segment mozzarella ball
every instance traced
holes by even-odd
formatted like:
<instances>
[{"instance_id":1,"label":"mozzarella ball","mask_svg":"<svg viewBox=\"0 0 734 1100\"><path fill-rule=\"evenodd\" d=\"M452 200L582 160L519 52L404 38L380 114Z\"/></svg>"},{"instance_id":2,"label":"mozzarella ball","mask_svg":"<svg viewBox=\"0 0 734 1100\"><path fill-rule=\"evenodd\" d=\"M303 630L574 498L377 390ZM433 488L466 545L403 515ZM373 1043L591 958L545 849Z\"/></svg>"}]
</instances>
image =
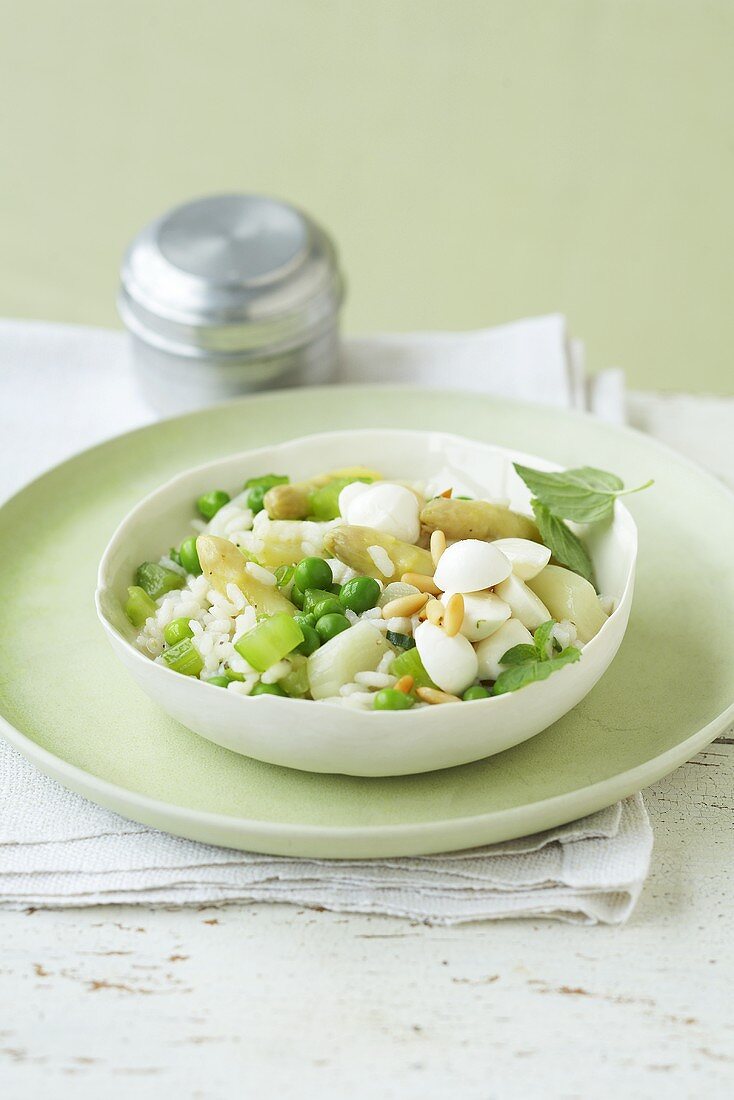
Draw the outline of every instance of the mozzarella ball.
<instances>
[{"instance_id":1,"label":"mozzarella ball","mask_svg":"<svg viewBox=\"0 0 734 1100\"><path fill-rule=\"evenodd\" d=\"M499 662L507 651L520 644L533 644L533 637L526 627L516 619L510 618L492 635L478 644L476 648L476 654L478 661L478 676L480 680L497 680L504 668Z\"/></svg>"},{"instance_id":2,"label":"mozzarella ball","mask_svg":"<svg viewBox=\"0 0 734 1100\"><path fill-rule=\"evenodd\" d=\"M530 540L519 538L506 538L493 541L493 545L504 553L510 561L514 574L522 580L528 580L536 576L549 562L551 555L551 550L541 544Z\"/></svg>"},{"instance_id":3,"label":"mozzarella ball","mask_svg":"<svg viewBox=\"0 0 734 1100\"><path fill-rule=\"evenodd\" d=\"M342 498L351 485L341 492L339 499L340 510L347 523L371 528L409 543L415 543L420 535L419 504L415 494L406 487L386 482L379 482L372 485L363 485L361 492L355 492L345 499L345 507L342 507Z\"/></svg>"},{"instance_id":4,"label":"mozzarella ball","mask_svg":"<svg viewBox=\"0 0 734 1100\"><path fill-rule=\"evenodd\" d=\"M370 485L364 482L355 481L348 484L341 491L338 498L338 504L340 515L346 519L349 507L352 502L358 496L369 489Z\"/></svg>"},{"instance_id":5,"label":"mozzarella ball","mask_svg":"<svg viewBox=\"0 0 734 1100\"><path fill-rule=\"evenodd\" d=\"M533 591L520 579L516 575L512 575L496 587L497 595L510 606L513 617L517 619L529 630L534 630L543 623L553 618L547 607Z\"/></svg>"},{"instance_id":6,"label":"mozzarella ball","mask_svg":"<svg viewBox=\"0 0 734 1100\"><path fill-rule=\"evenodd\" d=\"M419 624L414 636L418 653L429 676L440 689L451 694L460 695L474 682L477 676L478 664L477 656L470 642L461 634L450 637L440 628L428 622Z\"/></svg>"},{"instance_id":7,"label":"mozzarella ball","mask_svg":"<svg viewBox=\"0 0 734 1100\"><path fill-rule=\"evenodd\" d=\"M467 593L480 591L494 586L511 575L512 567L507 557L491 543L473 539L456 541L444 551L439 560L434 577L435 583L440 590Z\"/></svg>"},{"instance_id":8,"label":"mozzarella ball","mask_svg":"<svg viewBox=\"0 0 734 1100\"><path fill-rule=\"evenodd\" d=\"M511 615L511 609L506 603L492 592L477 592L473 593L462 593L464 605L464 618L460 631L470 642L478 642L494 633ZM446 607L453 593L445 593L442 600Z\"/></svg>"}]
</instances>

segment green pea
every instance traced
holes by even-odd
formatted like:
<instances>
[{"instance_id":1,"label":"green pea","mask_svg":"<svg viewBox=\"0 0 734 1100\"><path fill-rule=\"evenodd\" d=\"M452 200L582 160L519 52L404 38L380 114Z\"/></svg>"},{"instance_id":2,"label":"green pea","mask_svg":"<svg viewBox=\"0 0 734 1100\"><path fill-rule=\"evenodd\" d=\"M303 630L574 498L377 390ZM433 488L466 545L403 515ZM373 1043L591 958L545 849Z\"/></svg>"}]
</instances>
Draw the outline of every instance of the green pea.
<instances>
[{"instance_id":1,"label":"green pea","mask_svg":"<svg viewBox=\"0 0 734 1100\"><path fill-rule=\"evenodd\" d=\"M342 587L339 598L343 606L358 614L371 609L377 605L381 590L378 581L370 577L360 576L346 582Z\"/></svg>"},{"instance_id":2,"label":"green pea","mask_svg":"<svg viewBox=\"0 0 734 1100\"><path fill-rule=\"evenodd\" d=\"M255 486L249 490L247 498L247 505L255 515L264 509L264 497L266 490L263 486Z\"/></svg>"},{"instance_id":3,"label":"green pea","mask_svg":"<svg viewBox=\"0 0 734 1100\"><path fill-rule=\"evenodd\" d=\"M248 491L247 500L247 506L255 513L260 512L264 506L264 496L269 489L277 485L288 483L288 477L279 475L269 474L261 477L253 478L246 480L244 488Z\"/></svg>"},{"instance_id":4,"label":"green pea","mask_svg":"<svg viewBox=\"0 0 734 1100\"><path fill-rule=\"evenodd\" d=\"M295 622L301 627L306 626L315 627L316 617L311 613L304 613L302 612L293 616Z\"/></svg>"},{"instance_id":5,"label":"green pea","mask_svg":"<svg viewBox=\"0 0 734 1100\"><path fill-rule=\"evenodd\" d=\"M290 600L297 608L302 609L304 606L304 593L294 584L292 587L290 594Z\"/></svg>"},{"instance_id":6,"label":"green pea","mask_svg":"<svg viewBox=\"0 0 734 1100\"><path fill-rule=\"evenodd\" d=\"M373 709L378 710L405 710L409 709L413 706L415 701L412 695L394 689L386 688L377 692L374 698L373 705Z\"/></svg>"},{"instance_id":7,"label":"green pea","mask_svg":"<svg viewBox=\"0 0 734 1100\"><path fill-rule=\"evenodd\" d=\"M287 697L287 693L283 689L278 683L266 684L259 681L253 688L250 694L253 695L269 694L278 696Z\"/></svg>"},{"instance_id":8,"label":"green pea","mask_svg":"<svg viewBox=\"0 0 734 1100\"><path fill-rule=\"evenodd\" d=\"M462 697L464 701L470 701L488 698L490 695L489 691L481 685L475 685L468 688L464 693Z\"/></svg>"},{"instance_id":9,"label":"green pea","mask_svg":"<svg viewBox=\"0 0 734 1100\"><path fill-rule=\"evenodd\" d=\"M208 678L205 682L214 686L218 687L227 688L229 683L230 682L226 676L222 675L223 676L215 676Z\"/></svg>"},{"instance_id":10,"label":"green pea","mask_svg":"<svg viewBox=\"0 0 734 1100\"><path fill-rule=\"evenodd\" d=\"M304 592L303 609L307 613L313 612L315 606L325 600L330 600L334 598L330 590L325 590L313 588L309 588Z\"/></svg>"},{"instance_id":11,"label":"green pea","mask_svg":"<svg viewBox=\"0 0 734 1100\"><path fill-rule=\"evenodd\" d=\"M309 656L319 648L321 644L321 638L315 627L302 622L298 624L300 625L303 636L303 641L295 648L294 652Z\"/></svg>"},{"instance_id":12,"label":"green pea","mask_svg":"<svg viewBox=\"0 0 734 1100\"><path fill-rule=\"evenodd\" d=\"M351 626L345 615L333 613L329 613L318 619L316 623L315 630L323 642L327 642Z\"/></svg>"},{"instance_id":13,"label":"green pea","mask_svg":"<svg viewBox=\"0 0 734 1100\"><path fill-rule=\"evenodd\" d=\"M189 620L186 618L177 618L168 623L165 627L163 633L165 642L172 647L185 638L189 638L193 636L193 632L189 625Z\"/></svg>"},{"instance_id":14,"label":"green pea","mask_svg":"<svg viewBox=\"0 0 734 1100\"><path fill-rule=\"evenodd\" d=\"M303 591L309 588L328 590L334 581L332 571L327 562L320 558L311 556L302 559L295 568L294 583Z\"/></svg>"},{"instance_id":15,"label":"green pea","mask_svg":"<svg viewBox=\"0 0 734 1100\"><path fill-rule=\"evenodd\" d=\"M190 574L198 575L202 573L202 568L200 563L196 546L196 537L192 536L184 540L179 549L179 555L182 567Z\"/></svg>"},{"instance_id":16,"label":"green pea","mask_svg":"<svg viewBox=\"0 0 734 1100\"><path fill-rule=\"evenodd\" d=\"M231 500L229 494L221 490L215 490L199 497L196 503L197 508L204 519L209 520L225 505Z\"/></svg>"},{"instance_id":17,"label":"green pea","mask_svg":"<svg viewBox=\"0 0 734 1100\"><path fill-rule=\"evenodd\" d=\"M344 615L344 611L341 602L335 597L328 597L313 605L312 613L316 621L329 614Z\"/></svg>"}]
</instances>

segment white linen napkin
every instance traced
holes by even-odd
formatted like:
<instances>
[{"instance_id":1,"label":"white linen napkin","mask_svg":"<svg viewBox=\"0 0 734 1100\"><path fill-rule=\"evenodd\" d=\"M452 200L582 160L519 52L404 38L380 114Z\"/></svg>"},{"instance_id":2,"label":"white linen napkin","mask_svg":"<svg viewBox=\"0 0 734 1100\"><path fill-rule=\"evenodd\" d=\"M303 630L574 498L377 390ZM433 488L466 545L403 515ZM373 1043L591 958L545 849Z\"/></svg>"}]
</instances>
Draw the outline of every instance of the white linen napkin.
<instances>
[{"instance_id":1,"label":"white linen napkin","mask_svg":"<svg viewBox=\"0 0 734 1100\"><path fill-rule=\"evenodd\" d=\"M237 901L278 901L344 911L385 913L438 924L515 916L547 916L569 921L619 923L628 917L646 880L653 833L640 795L576 822L542 834L473 851L418 858L363 861L331 861L274 857L216 848L170 836L126 820L96 806L42 775L4 742L0 740L0 905L13 908L74 906L118 902L160 905ZM121 332L37 323L0 321L0 431L14 463L0 464L0 499L52 464L104 438L156 419L134 385ZM465 388L570 407L588 408L612 421L624 419L624 384L620 372L606 372L592 380L585 376L582 344L568 340L564 318L553 314L479 332L380 336L345 342L341 381L405 382ZM445 378L446 361L452 364L450 380Z\"/></svg>"}]
</instances>

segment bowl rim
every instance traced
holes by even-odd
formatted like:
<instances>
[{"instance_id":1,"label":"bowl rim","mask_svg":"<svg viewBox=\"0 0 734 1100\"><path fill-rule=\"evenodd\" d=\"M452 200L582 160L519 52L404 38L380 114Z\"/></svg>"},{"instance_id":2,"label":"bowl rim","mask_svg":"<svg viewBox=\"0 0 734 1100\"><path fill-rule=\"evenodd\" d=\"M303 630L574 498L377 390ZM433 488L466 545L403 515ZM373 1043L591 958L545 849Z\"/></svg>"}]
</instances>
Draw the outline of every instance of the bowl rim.
<instances>
[{"instance_id":1,"label":"bowl rim","mask_svg":"<svg viewBox=\"0 0 734 1100\"><path fill-rule=\"evenodd\" d=\"M143 662L146 669L155 668L171 677L180 675L146 656L114 626L106 614L102 604L103 595L111 590L106 576L110 560L123 534L152 500L167 493L192 476L216 466L288 449L305 442L316 443L322 440L332 441L338 436L349 440L351 445L361 437L395 435L421 438L438 437L448 442L475 446L505 454L516 454L543 464L549 470L564 470L562 466L540 456L454 433L436 430L362 428L351 430L337 430L300 435L280 442L232 453L185 469L153 489L138 501L118 523L108 541L99 562L94 600L97 616L106 632L115 643L123 646L136 662ZM582 652L593 646L592 653L602 645L611 622L628 603L634 585L638 550L638 531L633 516L622 500L616 499L613 523L620 520L630 540L630 557L626 570L624 585L613 610L596 635L585 644ZM332 704L327 700L308 700L264 694L246 697L261 707L293 708L308 703ZM470 701L477 704L509 705L517 693L504 694ZM400 711L401 721L414 721L423 716L424 707ZM523 688L523 695L528 701L544 688L544 682L535 682ZM362 708L364 714L381 715L393 719L395 712ZM190 678L201 686L214 690L222 690L196 677ZM575 665L567 665L561 672L574 669Z\"/></svg>"}]
</instances>

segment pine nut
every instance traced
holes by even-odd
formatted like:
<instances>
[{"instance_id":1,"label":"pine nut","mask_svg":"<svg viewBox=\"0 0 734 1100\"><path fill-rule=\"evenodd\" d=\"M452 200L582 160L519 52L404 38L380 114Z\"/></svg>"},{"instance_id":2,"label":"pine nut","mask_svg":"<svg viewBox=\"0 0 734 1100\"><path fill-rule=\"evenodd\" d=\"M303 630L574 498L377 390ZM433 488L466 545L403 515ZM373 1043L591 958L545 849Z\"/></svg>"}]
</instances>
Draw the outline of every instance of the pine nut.
<instances>
[{"instance_id":1,"label":"pine nut","mask_svg":"<svg viewBox=\"0 0 734 1100\"><path fill-rule=\"evenodd\" d=\"M434 565L438 565L439 560L446 548L447 542L444 532L439 529L435 529L430 536L430 550Z\"/></svg>"},{"instance_id":2,"label":"pine nut","mask_svg":"<svg viewBox=\"0 0 734 1100\"><path fill-rule=\"evenodd\" d=\"M382 613L383 619L389 619L395 617L409 617L421 610L428 600L429 597L427 593L417 593L415 594L397 598L391 601L382 608Z\"/></svg>"},{"instance_id":3,"label":"pine nut","mask_svg":"<svg viewBox=\"0 0 734 1100\"><path fill-rule=\"evenodd\" d=\"M399 679L394 685L394 689L403 693L408 694L413 690L414 684L414 680L413 676L406 674Z\"/></svg>"},{"instance_id":4,"label":"pine nut","mask_svg":"<svg viewBox=\"0 0 734 1100\"><path fill-rule=\"evenodd\" d=\"M419 589L423 593L428 593L432 595L439 595L441 590L436 585L432 577L424 574L414 573L409 572L402 575L401 580L404 584L409 584Z\"/></svg>"},{"instance_id":5,"label":"pine nut","mask_svg":"<svg viewBox=\"0 0 734 1100\"><path fill-rule=\"evenodd\" d=\"M463 596L459 593L455 593L448 602L445 613L443 625L445 632L450 638L458 634L463 623L465 609Z\"/></svg>"},{"instance_id":6,"label":"pine nut","mask_svg":"<svg viewBox=\"0 0 734 1100\"><path fill-rule=\"evenodd\" d=\"M433 705L461 701L458 696L428 687L419 687L416 691L417 696L424 702Z\"/></svg>"},{"instance_id":7,"label":"pine nut","mask_svg":"<svg viewBox=\"0 0 734 1100\"><path fill-rule=\"evenodd\" d=\"M444 609L443 605L439 600L431 599L426 606L425 610L428 621L437 626L440 626L444 613Z\"/></svg>"}]
</instances>

